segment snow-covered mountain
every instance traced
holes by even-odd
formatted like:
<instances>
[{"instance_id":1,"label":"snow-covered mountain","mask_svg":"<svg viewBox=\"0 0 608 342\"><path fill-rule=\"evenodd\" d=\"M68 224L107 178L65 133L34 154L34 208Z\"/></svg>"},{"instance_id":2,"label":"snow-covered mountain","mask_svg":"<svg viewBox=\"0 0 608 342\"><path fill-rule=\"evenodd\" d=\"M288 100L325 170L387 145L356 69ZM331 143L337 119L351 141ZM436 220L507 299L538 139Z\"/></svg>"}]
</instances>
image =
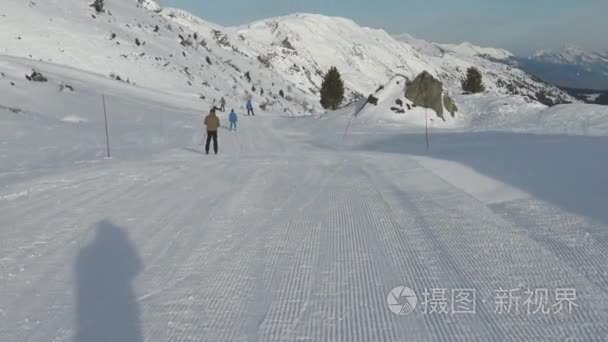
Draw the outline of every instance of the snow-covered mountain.
<instances>
[{"instance_id":1,"label":"snow-covered mountain","mask_svg":"<svg viewBox=\"0 0 608 342\"><path fill-rule=\"evenodd\" d=\"M75 0L30 1L5 0L0 10L2 54L63 65L143 87L200 100L201 108L207 108L222 97L226 97L229 107L242 108L246 99L251 98L265 111L295 113L311 113L323 111L318 103L318 94L323 73L331 66L336 65L342 73L349 101L372 93L397 73L411 79L424 70L443 81L448 91L454 93L460 92L460 82L468 67L475 66L483 73L487 91L501 95L517 95L549 104L573 101L571 97L557 88L546 85L522 71L492 60L510 56L507 51L477 48L469 44L457 45L439 45L411 39L396 39L382 30L362 27L347 19L307 14L300 14L264 20L240 27L226 27L208 22L182 10L160 7L155 0L105 0L105 12L98 13L86 2Z\"/></svg>"},{"instance_id":2,"label":"snow-covered mountain","mask_svg":"<svg viewBox=\"0 0 608 342\"><path fill-rule=\"evenodd\" d=\"M3 43L3 54L62 65L130 83L135 86L156 89L168 93L200 99L201 109L206 110L223 96L229 99L229 106L243 107L245 100L252 97L256 104L276 112L304 112L314 110L313 106L307 106L304 101L316 102L316 98L307 93L301 92L271 68L261 68L259 60L222 44L219 25L208 23L183 11L171 9L161 9L155 2L132 0L105 0L105 13L98 13L85 2L73 0L42 2L26 2L19 0L8 0L1 6L3 27L0 33L0 39ZM292 98L286 100L278 95L281 89Z\"/></svg>"},{"instance_id":3,"label":"snow-covered mountain","mask_svg":"<svg viewBox=\"0 0 608 342\"><path fill-rule=\"evenodd\" d=\"M557 51L540 50L528 58L518 59L517 65L527 71L550 83L569 88L608 90L608 52L592 52L569 46Z\"/></svg>"},{"instance_id":4,"label":"snow-covered mountain","mask_svg":"<svg viewBox=\"0 0 608 342\"><path fill-rule=\"evenodd\" d=\"M515 57L512 53L506 50L502 49L487 47L483 47L472 44L468 42L464 42L459 44L440 44L426 41L412 36L406 33L393 36L398 40L406 43L410 45L420 52L426 55L441 56L447 53L458 54L467 57L480 57L491 60L498 61L505 61Z\"/></svg>"},{"instance_id":5,"label":"snow-covered mountain","mask_svg":"<svg viewBox=\"0 0 608 342\"><path fill-rule=\"evenodd\" d=\"M608 64L608 52L603 53L599 52L589 52L573 46L567 46L557 51L541 50L537 51L530 59L559 64L571 64L586 67L593 64Z\"/></svg>"},{"instance_id":6,"label":"snow-covered mountain","mask_svg":"<svg viewBox=\"0 0 608 342\"><path fill-rule=\"evenodd\" d=\"M488 59L499 60L507 60L514 57L512 53L508 51L503 49L487 47L483 47L477 46L468 42L466 42L459 44L441 44L440 46L447 50L466 56L473 57L483 57Z\"/></svg>"},{"instance_id":7,"label":"snow-covered mountain","mask_svg":"<svg viewBox=\"0 0 608 342\"><path fill-rule=\"evenodd\" d=\"M504 50L479 48L479 55L459 51L465 46L452 46L452 50L435 44L422 41L415 43L393 38L383 30L362 27L347 19L308 14L296 14L289 16L264 20L245 26L230 29L232 37L243 41L253 53L269 61L271 66L289 80L297 84L302 91L308 90L315 94L320 85L322 73L334 64L342 73L352 98L363 95L367 96L394 76L400 74L412 79L421 72L425 70L441 80L451 93L458 93L467 68L473 66L479 68L484 77L488 91L506 95L521 95L532 99L550 103L555 103L572 101L570 97L559 89L540 82L524 72L490 59L487 55L495 55L497 60L511 55ZM423 45L436 46L440 53L428 48L419 48Z\"/></svg>"}]
</instances>

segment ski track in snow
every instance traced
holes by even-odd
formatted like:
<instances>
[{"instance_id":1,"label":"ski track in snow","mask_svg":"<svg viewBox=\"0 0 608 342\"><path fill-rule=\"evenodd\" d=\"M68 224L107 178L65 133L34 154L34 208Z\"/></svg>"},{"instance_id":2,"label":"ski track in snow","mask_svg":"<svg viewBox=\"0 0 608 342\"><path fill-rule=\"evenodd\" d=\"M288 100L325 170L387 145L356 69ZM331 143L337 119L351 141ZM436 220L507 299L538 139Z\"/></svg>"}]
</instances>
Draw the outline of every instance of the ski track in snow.
<instances>
[{"instance_id":1,"label":"ski track in snow","mask_svg":"<svg viewBox=\"0 0 608 342\"><path fill-rule=\"evenodd\" d=\"M240 119L238 132L220 131L220 156L202 156L192 147L172 149L148 159L107 161L75 168L57 168L5 187L0 194L0 341L71 341L77 331L75 290L80 284L75 264L82 250L95 243L95 231L100 222L108 220L125 231L144 268L132 281L133 301L127 304L140 313L128 324L139 325L145 341L441 341L602 340L608 337L607 224L570 213L531 195L488 204L452 184L411 156L358 150L372 136L355 122L352 135L342 138L350 117L332 115L318 119L290 119L266 116ZM393 287L406 284L421 295L425 288L475 288L478 294L476 315L423 314L420 309L408 316L396 316L387 309L386 296ZM579 307L570 315L499 315L494 312L494 290L517 288L576 288ZM92 302L110 300L120 289L105 288ZM102 245L105 257L129 260L127 255L113 255L113 246ZM116 264L116 273L98 274L99 280L123 276Z\"/></svg>"}]
</instances>

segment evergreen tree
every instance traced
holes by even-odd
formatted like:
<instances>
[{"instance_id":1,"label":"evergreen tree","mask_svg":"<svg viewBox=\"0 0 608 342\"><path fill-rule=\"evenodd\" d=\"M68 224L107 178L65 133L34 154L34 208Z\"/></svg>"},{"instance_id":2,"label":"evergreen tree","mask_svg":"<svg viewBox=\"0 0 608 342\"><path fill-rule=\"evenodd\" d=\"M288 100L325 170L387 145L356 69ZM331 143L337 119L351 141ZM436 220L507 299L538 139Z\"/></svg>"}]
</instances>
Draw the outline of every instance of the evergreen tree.
<instances>
[{"instance_id":1,"label":"evergreen tree","mask_svg":"<svg viewBox=\"0 0 608 342\"><path fill-rule=\"evenodd\" d=\"M483 84L482 76L478 69L474 67L472 67L467 70L467 75L466 79L462 81L462 86L463 90L472 93L479 93L485 91L485 88Z\"/></svg>"},{"instance_id":2,"label":"evergreen tree","mask_svg":"<svg viewBox=\"0 0 608 342\"><path fill-rule=\"evenodd\" d=\"M344 84L340 74L336 67L331 67L324 77L321 88L321 99L320 104L326 109L336 110L340 106L344 99Z\"/></svg>"}]
</instances>

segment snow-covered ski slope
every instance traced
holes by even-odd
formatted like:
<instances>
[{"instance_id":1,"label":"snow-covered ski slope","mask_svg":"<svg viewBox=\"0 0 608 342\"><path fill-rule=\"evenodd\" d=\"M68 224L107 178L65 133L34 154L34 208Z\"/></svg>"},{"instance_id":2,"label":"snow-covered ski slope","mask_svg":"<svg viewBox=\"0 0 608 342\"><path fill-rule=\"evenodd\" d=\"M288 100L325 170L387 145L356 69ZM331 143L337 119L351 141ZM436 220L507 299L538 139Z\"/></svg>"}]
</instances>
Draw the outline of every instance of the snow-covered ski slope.
<instances>
[{"instance_id":1,"label":"snow-covered ski slope","mask_svg":"<svg viewBox=\"0 0 608 342\"><path fill-rule=\"evenodd\" d=\"M356 57L360 72L343 70L351 92L375 92L378 83L386 86L378 107L368 107L353 119L356 105L321 115L310 115L319 99L309 87L319 83L314 71L333 63L307 44L335 45L334 31L364 41L358 50L375 40L400 45L382 32L357 27L350 21L306 15L278 18L238 28L222 28L176 10L158 10L152 2L106 0L110 13L93 16L87 2L67 0L31 1L4 0L0 9L0 169L0 341L501 341L608 340L608 160L608 107L578 105L546 107L498 89L482 95L453 95L462 113L443 122L429 114L430 150L425 149L425 112L417 107L401 116L387 110L400 95L399 84L375 73L403 58L413 74L425 67L454 88L441 71L474 65L511 74L476 55L477 47L461 46L461 55L422 41L390 50L414 53L400 57L381 51L373 60L369 52L337 54L336 60ZM226 130L227 113L220 113L220 155L201 155L202 116L223 94L240 115L237 133ZM419 300L413 313L403 316L394 315L389 295L396 286L410 286ZM453 290L474 290L474 313L454 314ZM254 117L243 116L243 104L255 85L254 103L269 105ZM564 290L576 307L557 307L557 290ZM107 159L103 96L105 100L112 159ZM49 82L28 82L23 76L39 69ZM500 305L502 290L517 290L508 295L511 306ZM183 46L178 35L197 41L199 46ZM318 35L308 36L310 22L319 22ZM129 79L131 84L108 78L110 73ZM284 69L295 62L301 71ZM431 302L424 292L436 290ZM539 291L529 299L525 290ZM262 66L270 55L271 68ZM251 83L243 76L250 70Z\"/></svg>"},{"instance_id":2,"label":"snow-covered ski slope","mask_svg":"<svg viewBox=\"0 0 608 342\"><path fill-rule=\"evenodd\" d=\"M353 106L321 116L294 118L275 113L260 113L255 117L240 116L238 132L219 129L220 155L202 156L200 150L202 112L198 100L159 89L123 84L98 75L49 63L2 57L0 64L5 75L0 85L0 341L435 341L607 340L608 334L608 217L605 208L608 198L607 132L596 122L593 133L580 129L564 134L551 126L538 126L534 134L522 133L510 120L497 121L502 132L487 129L489 120L472 127L430 128L430 151L426 153L424 131L420 125L374 118L373 110L352 119ZM403 285L416 292L419 304L413 313L402 317L392 313L387 301L391 289ZM579 117L605 116L599 107L565 106L550 111L575 127ZM475 313L452 314L452 289L475 289ZM576 290L573 311L557 313L555 293L559 289ZM541 306L525 305L528 289L546 291L548 312L527 313ZM513 290L510 314L497 312L497 290ZM105 159L105 131L101 95L106 95L112 159ZM22 76L32 64L50 79L45 83L29 83ZM472 96L466 102L480 113L482 104L510 107L489 98ZM425 289L447 289L447 302L438 297L424 307ZM59 84L71 84L75 91L58 91ZM538 111L514 115L532 120ZM430 311L447 305L448 315ZM518 120L520 126L532 125L532 121ZM227 113L219 114L226 125Z\"/></svg>"}]
</instances>

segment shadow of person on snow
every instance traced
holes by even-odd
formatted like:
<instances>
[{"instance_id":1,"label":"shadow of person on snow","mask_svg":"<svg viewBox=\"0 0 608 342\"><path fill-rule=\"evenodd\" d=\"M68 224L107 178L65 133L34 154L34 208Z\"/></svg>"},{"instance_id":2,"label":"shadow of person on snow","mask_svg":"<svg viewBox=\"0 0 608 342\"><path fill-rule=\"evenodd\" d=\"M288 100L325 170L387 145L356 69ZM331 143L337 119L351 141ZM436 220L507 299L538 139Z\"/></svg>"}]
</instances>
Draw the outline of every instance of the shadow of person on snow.
<instances>
[{"instance_id":1,"label":"shadow of person on snow","mask_svg":"<svg viewBox=\"0 0 608 342\"><path fill-rule=\"evenodd\" d=\"M139 257L125 230L113 224L106 219L97 224L95 239L80 250L75 264L76 330L74 342L138 342L143 340L140 318L140 312L132 285L132 281L142 269L142 262Z\"/></svg>"}]
</instances>

